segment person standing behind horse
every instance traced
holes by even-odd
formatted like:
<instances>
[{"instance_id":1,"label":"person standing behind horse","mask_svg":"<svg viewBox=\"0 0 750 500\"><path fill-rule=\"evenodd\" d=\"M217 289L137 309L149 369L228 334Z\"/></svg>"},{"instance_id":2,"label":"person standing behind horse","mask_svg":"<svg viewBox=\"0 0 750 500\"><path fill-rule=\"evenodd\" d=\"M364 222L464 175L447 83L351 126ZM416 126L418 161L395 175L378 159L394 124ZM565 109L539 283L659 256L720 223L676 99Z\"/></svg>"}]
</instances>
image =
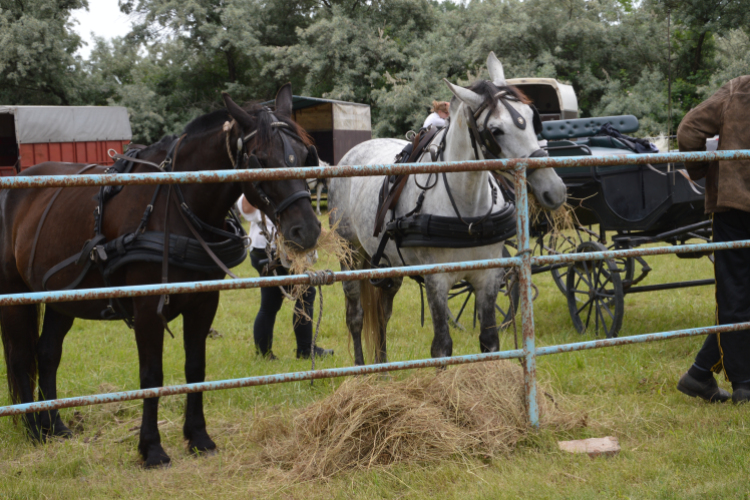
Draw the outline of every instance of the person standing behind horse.
<instances>
[{"instance_id":1,"label":"person standing behind horse","mask_svg":"<svg viewBox=\"0 0 750 500\"><path fill-rule=\"evenodd\" d=\"M742 76L732 80L720 88L715 94L688 113L681 122L677 135L680 151L706 151L706 139L719 134L719 150L750 149L750 121L746 115L750 105L750 76ZM734 403L750 402L750 330L708 335L692 366L679 380L677 389L686 394L713 402L729 400L730 394L719 388L713 374L724 372L733 389L731 397ZM750 239L750 162L744 161L693 162L685 165L692 180L706 178L705 210L713 215L713 242L728 242ZM750 321L750 248L714 251L715 262L714 266L716 286L716 318L719 325Z\"/></svg>"},{"instance_id":2,"label":"person standing behind horse","mask_svg":"<svg viewBox=\"0 0 750 500\"><path fill-rule=\"evenodd\" d=\"M268 276L265 264L276 265L275 274L279 276L289 275L287 269L278 262L269 264L265 249L268 242L266 235L275 235L277 229L269 219L265 218L265 235L263 229L263 218L260 211L250 204L243 195L238 199L237 206L240 213L250 224L249 235L251 239L252 249L250 253L251 263L261 276ZM262 287L261 292L261 306L254 323L254 337L256 352L270 360L278 359L272 351L273 333L276 316L282 305L284 298L280 287ZM316 294L315 289L311 285L296 302L293 326L297 344L296 358L309 358L311 353L313 326L312 328L313 306ZM325 349L315 346L315 358L333 355L333 350ZM298 314L297 310L304 311L305 315Z\"/></svg>"},{"instance_id":3,"label":"person standing behind horse","mask_svg":"<svg viewBox=\"0 0 750 500\"><path fill-rule=\"evenodd\" d=\"M432 104L431 114L426 119L422 128L427 128L432 125L439 127L445 127L447 118L449 117L449 111L450 103L443 101L433 101Z\"/></svg>"}]
</instances>

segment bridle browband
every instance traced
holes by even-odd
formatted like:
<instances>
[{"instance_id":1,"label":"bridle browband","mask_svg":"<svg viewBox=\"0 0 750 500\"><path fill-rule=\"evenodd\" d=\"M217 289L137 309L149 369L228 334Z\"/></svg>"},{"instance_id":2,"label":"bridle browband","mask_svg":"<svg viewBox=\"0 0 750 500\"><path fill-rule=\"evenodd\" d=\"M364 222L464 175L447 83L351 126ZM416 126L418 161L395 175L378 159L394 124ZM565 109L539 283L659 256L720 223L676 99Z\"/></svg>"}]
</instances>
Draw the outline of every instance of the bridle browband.
<instances>
[{"instance_id":1,"label":"bridle browband","mask_svg":"<svg viewBox=\"0 0 750 500\"><path fill-rule=\"evenodd\" d=\"M260 161L255 154L255 148L248 153L246 149L247 143L258 133L257 129L243 136L238 137L236 145L236 158L232 156L229 145L230 126L225 128L227 136L227 151L234 169L260 169L264 168ZM282 141L284 153L284 162L287 167L295 167L297 162L296 154L291 146L290 139L296 139L304 144L303 139L291 129L290 125L278 119L269 108L263 107L261 111L269 113L272 120L270 125L274 133L279 133ZM299 200L305 198L311 201L311 196L308 188L293 193L277 204L268 196L261 186L264 181L253 181L252 186L263 203L273 210L273 218L278 224L280 215L294 203ZM305 161L305 166L320 166L316 148L312 145L308 145L308 154Z\"/></svg>"},{"instance_id":2,"label":"bridle browband","mask_svg":"<svg viewBox=\"0 0 750 500\"><path fill-rule=\"evenodd\" d=\"M486 114L481 132L477 124L477 120L483 111L490 106L490 100L486 100L476 111L472 112L468 105L465 108L472 146L476 159L480 159L479 153L480 149L485 159L499 159L503 157L502 148L488 127L488 123L491 113ZM525 130L527 123L525 118L511 105L509 101L522 102L509 87L499 87L497 92L493 94L492 99L499 100L510 114L514 125L521 130ZM542 126L538 111L533 105L529 104L533 111L534 116L533 121L534 130L538 135L542 130ZM539 148L526 157L543 157L548 155L544 149Z\"/></svg>"}]
</instances>

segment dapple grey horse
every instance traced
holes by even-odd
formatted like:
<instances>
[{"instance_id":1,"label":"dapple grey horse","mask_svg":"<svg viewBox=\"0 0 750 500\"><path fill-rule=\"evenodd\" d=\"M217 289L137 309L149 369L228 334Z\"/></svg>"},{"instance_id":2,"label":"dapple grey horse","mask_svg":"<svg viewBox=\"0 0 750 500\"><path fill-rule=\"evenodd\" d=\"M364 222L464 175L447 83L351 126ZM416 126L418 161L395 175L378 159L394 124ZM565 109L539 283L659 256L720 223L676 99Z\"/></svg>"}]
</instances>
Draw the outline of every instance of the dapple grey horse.
<instances>
[{"instance_id":1,"label":"dapple grey horse","mask_svg":"<svg viewBox=\"0 0 750 500\"><path fill-rule=\"evenodd\" d=\"M533 109L519 100L500 101L497 94L488 94L487 89L507 88L502 64L491 52L486 63L492 82L479 81L468 89L445 82L454 95L451 103L449 127L434 138L432 144L438 144L446 133L443 161L459 161L484 159L480 150L478 159L471 141L467 111L475 112L485 106L475 121L481 130L488 129L507 158L521 158L539 154L540 147L533 127L518 128L506 104L510 106L530 124L534 120ZM443 357L452 355L452 340L449 333L447 299L450 288L460 280L466 280L475 288L477 309L481 327L480 348L482 352L492 352L500 349L495 313L495 305L504 269L485 270L429 275L423 277L434 328L431 357ZM332 224L338 224L337 232L348 241L356 252L355 267L367 267L381 240L373 236L379 193L384 177L350 177L329 179L329 211ZM386 362L386 327L391 315L393 300L404 278L398 278L390 289L376 289L367 281L344 282L346 301L346 322L354 343L355 363L360 365L365 363L362 347L363 321L371 317L371 328L365 327L365 340L372 339L375 363ZM463 217L482 216L488 212L493 202L490 174L486 171L448 173L446 177L459 212ZM400 249L405 266L497 258L502 256L504 242L469 248L404 247ZM391 164L408 142L396 139L374 139L355 146L340 160L339 165ZM566 201L566 186L553 169L536 169L527 177L530 190L544 209L554 210ZM441 175L434 188L426 191L421 213L452 217L456 215ZM395 216L400 217L414 209L422 187L435 181L436 175L420 174L410 176L395 209ZM389 241L384 254L393 266L403 265L394 242ZM499 210L505 203L500 195L495 210ZM425 154L417 161L430 162L430 154ZM484 89L480 94L473 90ZM385 219L390 220L390 210Z\"/></svg>"}]
</instances>

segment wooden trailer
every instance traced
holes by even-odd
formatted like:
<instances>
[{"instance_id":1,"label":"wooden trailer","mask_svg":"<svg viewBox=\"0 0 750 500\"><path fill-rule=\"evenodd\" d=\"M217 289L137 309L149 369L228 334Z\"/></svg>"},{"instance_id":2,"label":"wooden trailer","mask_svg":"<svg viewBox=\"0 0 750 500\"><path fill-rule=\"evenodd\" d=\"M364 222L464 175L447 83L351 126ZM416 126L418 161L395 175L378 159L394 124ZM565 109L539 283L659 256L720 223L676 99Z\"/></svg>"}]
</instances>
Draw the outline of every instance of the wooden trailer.
<instances>
[{"instance_id":1,"label":"wooden trailer","mask_svg":"<svg viewBox=\"0 0 750 500\"><path fill-rule=\"evenodd\" d=\"M126 108L122 107L94 106L0 106L0 176L14 175L33 165L47 161L57 161L109 165L115 162L106 154L110 148L122 153L132 137L132 133Z\"/></svg>"},{"instance_id":2,"label":"wooden trailer","mask_svg":"<svg viewBox=\"0 0 750 500\"><path fill-rule=\"evenodd\" d=\"M308 132L315 141L320 159L334 166L354 146L372 138L370 105L335 100L300 96L293 96L293 119ZM274 101L270 101L264 104L272 105Z\"/></svg>"}]
</instances>

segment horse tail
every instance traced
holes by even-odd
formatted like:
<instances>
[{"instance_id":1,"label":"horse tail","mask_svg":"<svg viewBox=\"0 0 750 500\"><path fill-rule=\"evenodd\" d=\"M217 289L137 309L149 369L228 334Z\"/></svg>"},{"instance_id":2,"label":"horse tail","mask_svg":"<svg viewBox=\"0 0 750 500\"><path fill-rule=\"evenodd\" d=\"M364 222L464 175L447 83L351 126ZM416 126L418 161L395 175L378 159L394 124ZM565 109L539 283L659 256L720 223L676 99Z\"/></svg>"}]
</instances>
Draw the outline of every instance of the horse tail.
<instances>
[{"instance_id":1,"label":"horse tail","mask_svg":"<svg viewBox=\"0 0 750 500\"><path fill-rule=\"evenodd\" d=\"M380 349L383 341L382 334L385 328L385 313L383 305L382 289L373 286L368 279L360 281L360 299L363 310L363 319L362 336L365 359L376 361L376 354Z\"/></svg>"},{"instance_id":2,"label":"horse tail","mask_svg":"<svg viewBox=\"0 0 750 500\"><path fill-rule=\"evenodd\" d=\"M13 404L22 403L22 389L27 383L33 392L37 384L38 370L36 350L43 311L42 304L31 304L33 305L7 306L0 308L0 334L3 344L10 398Z\"/></svg>"}]
</instances>

